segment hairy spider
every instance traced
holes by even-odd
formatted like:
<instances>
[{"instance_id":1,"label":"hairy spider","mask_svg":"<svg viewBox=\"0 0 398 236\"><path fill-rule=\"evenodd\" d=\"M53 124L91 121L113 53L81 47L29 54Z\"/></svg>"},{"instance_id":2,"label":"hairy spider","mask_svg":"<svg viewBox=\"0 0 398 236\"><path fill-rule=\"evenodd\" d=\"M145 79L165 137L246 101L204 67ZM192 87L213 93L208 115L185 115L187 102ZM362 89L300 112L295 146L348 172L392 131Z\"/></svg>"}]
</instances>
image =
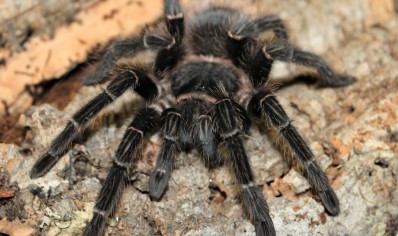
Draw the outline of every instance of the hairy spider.
<instances>
[{"instance_id":1,"label":"hairy spider","mask_svg":"<svg viewBox=\"0 0 398 236\"><path fill-rule=\"evenodd\" d=\"M103 235L105 220L114 209L121 194L130 166L136 159L147 138L158 131L162 133L162 144L157 159L156 166L151 175L149 183L150 195L154 200L160 200L170 177L175 157L180 151L187 151L194 148L198 150L208 167L213 167L226 162L231 168L239 187L243 206L247 214L254 225L257 235L275 235L275 231L267 203L261 191L256 185L242 139L242 135L249 131L252 119L259 118L274 128L291 149L313 189L319 196L327 213L335 217L339 212L339 202L325 174L316 162L313 153L293 125L282 107L267 84L273 61L291 62L316 69L324 86L346 86L356 81L353 77L337 75L319 56L296 48L289 43L287 31L282 20L275 15L264 15L253 19L237 10L226 7L211 7L191 16L186 23L178 0L165 0L164 18L145 30L141 34L113 43L102 58L98 70L85 79L87 83L97 83L107 79L111 80L102 93L98 95L74 114L62 132L52 142L48 152L41 156L30 172L31 178L38 178L48 172L71 147L73 140L86 128L87 124L101 110L120 96L128 89L132 89L148 101L147 105L138 112L128 127L118 148L109 173L97 198L93 217L85 230L85 235ZM117 59L128 56L134 56L145 50L155 51L156 55L150 64L126 63L114 64ZM275 42L266 41L260 36L267 31L272 31L276 38Z\"/></svg>"}]
</instances>

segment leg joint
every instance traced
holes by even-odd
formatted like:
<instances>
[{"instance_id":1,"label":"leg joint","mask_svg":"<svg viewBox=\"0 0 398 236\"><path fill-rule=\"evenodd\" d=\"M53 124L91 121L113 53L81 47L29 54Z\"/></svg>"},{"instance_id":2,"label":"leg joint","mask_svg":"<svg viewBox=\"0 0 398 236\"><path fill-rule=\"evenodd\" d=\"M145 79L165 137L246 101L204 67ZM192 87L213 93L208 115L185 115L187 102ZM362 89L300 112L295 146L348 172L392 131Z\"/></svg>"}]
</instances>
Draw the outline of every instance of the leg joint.
<instances>
[{"instance_id":1,"label":"leg joint","mask_svg":"<svg viewBox=\"0 0 398 236\"><path fill-rule=\"evenodd\" d=\"M246 184L242 184L240 185L243 190L249 189L257 186L255 184L254 182L250 182Z\"/></svg>"},{"instance_id":2,"label":"leg joint","mask_svg":"<svg viewBox=\"0 0 398 236\"><path fill-rule=\"evenodd\" d=\"M106 217L106 211L101 210L97 208L95 208L94 211L94 213L98 214L104 217Z\"/></svg>"},{"instance_id":3,"label":"leg joint","mask_svg":"<svg viewBox=\"0 0 398 236\"><path fill-rule=\"evenodd\" d=\"M103 90L105 94L106 94L110 97L112 101L115 101L117 97L113 94L106 88L103 89Z\"/></svg>"},{"instance_id":4,"label":"leg joint","mask_svg":"<svg viewBox=\"0 0 398 236\"><path fill-rule=\"evenodd\" d=\"M124 170L128 170L130 166L130 164L128 163L123 162L118 160L119 159L114 159L113 161L114 165L115 165L120 168Z\"/></svg>"},{"instance_id":5,"label":"leg joint","mask_svg":"<svg viewBox=\"0 0 398 236\"><path fill-rule=\"evenodd\" d=\"M184 16L182 12L175 14L170 14L166 15L167 20L172 21L170 20L175 20L184 18Z\"/></svg>"},{"instance_id":6,"label":"leg joint","mask_svg":"<svg viewBox=\"0 0 398 236\"><path fill-rule=\"evenodd\" d=\"M127 128L127 130L131 130L131 131L139 133L142 138L144 135L143 131L140 130L134 127L131 126Z\"/></svg>"},{"instance_id":7,"label":"leg joint","mask_svg":"<svg viewBox=\"0 0 398 236\"><path fill-rule=\"evenodd\" d=\"M285 121L286 122L282 124L277 127L277 128L280 133L285 131L285 130L289 129L290 125L291 127L291 123L290 119L288 119Z\"/></svg>"},{"instance_id":8,"label":"leg joint","mask_svg":"<svg viewBox=\"0 0 398 236\"><path fill-rule=\"evenodd\" d=\"M74 126L76 129L79 129L80 125L79 124L75 119L71 118L70 121Z\"/></svg>"}]
</instances>

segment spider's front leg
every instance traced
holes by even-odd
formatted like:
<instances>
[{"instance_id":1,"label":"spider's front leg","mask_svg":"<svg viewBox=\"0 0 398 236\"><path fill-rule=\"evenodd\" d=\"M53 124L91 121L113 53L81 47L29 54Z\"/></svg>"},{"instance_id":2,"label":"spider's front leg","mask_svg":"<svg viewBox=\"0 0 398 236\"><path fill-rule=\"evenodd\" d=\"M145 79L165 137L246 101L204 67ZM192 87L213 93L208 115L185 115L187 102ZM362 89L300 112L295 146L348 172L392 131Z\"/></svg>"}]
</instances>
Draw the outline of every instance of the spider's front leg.
<instances>
[{"instance_id":1,"label":"spider's front leg","mask_svg":"<svg viewBox=\"0 0 398 236\"><path fill-rule=\"evenodd\" d=\"M251 99L248 105L248 109L256 116L266 119L282 136L292 151L294 155L299 161L310 184L315 191L319 196L326 210L330 215L334 216L339 213L339 202L335 193L331 187L325 174L316 162L314 155L303 139L292 124L286 113L273 94L267 90L258 91Z\"/></svg>"},{"instance_id":2,"label":"spider's front leg","mask_svg":"<svg viewBox=\"0 0 398 236\"><path fill-rule=\"evenodd\" d=\"M218 100L215 105L213 114L213 118L216 132L220 135L223 140L222 146L226 156L224 161L231 166L237 182L239 185L242 198L242 202L245 209L252 222L254 223L257 236L276 235L276 234L272 220L269 214L269 208L261 191L255 184L254 176L242 141L240 136L242 132L249 127L248 120L238 118L243 114L246 115L243 110L239 105L228 98Z\"/></svg>"},{"instance_id":3,"label":"spider's front leg","mask_svg":"<svg viewBox=\"0 0 398 236\"><path fill-rule=\"evenodd\" d=\"M105 180L97 198L95 205L94 214L92 219L85 229L84 236L94 236L103 235L104 233L105 222L110 213L114 211L117 203L123 191L126 179L128 178L128 170L138 155L138 153L146 138L153 132L156 127L158 122L159 114L156 110L150 107L148 107L140 110L137 114L134 119L128 127L116 152L116 156L113 162L113 164Z\"/></svg>"}]
</instances>

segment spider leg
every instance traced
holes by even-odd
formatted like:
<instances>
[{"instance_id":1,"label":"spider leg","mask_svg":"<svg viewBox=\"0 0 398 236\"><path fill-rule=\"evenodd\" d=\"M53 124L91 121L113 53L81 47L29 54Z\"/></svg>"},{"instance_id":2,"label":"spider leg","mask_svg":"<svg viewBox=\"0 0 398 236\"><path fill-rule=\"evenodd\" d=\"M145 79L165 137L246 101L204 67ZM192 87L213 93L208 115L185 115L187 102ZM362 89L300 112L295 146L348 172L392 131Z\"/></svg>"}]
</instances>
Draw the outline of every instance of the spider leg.
<instances>
[{"instance_id":1,"label":"spider leg","mask_svg":"<svg viewBox=\"0 0 398 236\"><path fill-rule=\"evenodd\" d=\"M178 41L177 42L175 37L174 37L171 43L166 47L160 50L159 51L157 55L155 60L154 71L155 75L160 78L163 78L163 75L168 73L171 69L175 67L175 66L183 55L183 51L180 47L180 43Z\"/></svg>"},{"instance_id":2,"label":"spider leg","mask_svg":"<svg viewBox=\"0 0 398 236\"><path fill-rule=\"evenodd\" d=\"M228 161L230 164L235 175L235 177L240 187L242 203L245 208L248 215L255 226L257 236L272 235L276 235L272 220L269 214L269 208L263 195L259 187L256 186L253 174L241 138L237 135L226 138L224 141L224 146L228 151Z\"/></svg>"},{"instance_id":3,"label":"spider leg","mask_svg":"<svg viewBox=\"0 0 398 236\"><path fill-rule=\"evenodd\" d=\"M167 44L167 48L161 48L157 57L155 64L155 73L158 77L164 72L172 68L177 62L181 55L179 46L184 34L184 18L181 7L178 0L165 0L165 6L164 13L166 17L166 23L170 34L173 38L173 40ZM114 42L111 45L103 56L97 70L93 73L82 79L82 83L86 85L91 85L99 83L105 80L107 72L114 66L114 64L119 58L124 57L133 56L142 51L147 50L159 49L159 45L154 45L148 44L149 40L144 36L138 36Z\"/></svg>"},{"instance_id":4,"label":"spider leg","mask_svg":"<svg viewBox=\"0 0 398 236\"><path fill-rule=\"evenodd\" d=\"M228 38L227 45L230 59L237 65L241 67L250 72L251 70L251 66L253 62L247 60L251 57L250 52L250 48L254 45L256 45L256 41L255 38L262 33L268 31L273 31L276 37L279 41L288 42L288 34L285 26L282 20L278 16L272 15L268 15L252 20L241 21L230 30L228 32ZM269 71L272 64L270 64ZM266 75L270 74L268 72Z\"/></svg>"},{"instance_id":5,"label":"spider leg","mask_svg":"<svg viewBox=\"0 0 398 236\"><path fill-rule=\"evenodd\" d=\"M101 82L106 79L106 75L109 71L114 65L118 58L134 55L141 51L145 50L145 47L143 43L143 36L136 36L138 37L133 37L123 40L113 42L109 47L106 52L102 57L96 71L82 79L82 83L86 85L93 85Z\"/></svg>"},{"instance_id":6,"label":"spider leg","mask_svg":"<svg viewBox=\"0 0 398 236\"><path fill-rule=\"evenodd\" d=\"M328 64L320 57L312 53L295 48L286 43L280 44L272 44L265 46L256 53L254 57L250 55L251 47L256 47L257 42L253 39L266 30L273 30L277 38L282 42L288 42L288 34L282 20L276 16L270 15L250 21L243 21L228 32L228 41L227 46L230 53L230 57L235 64L245 69L251 75L251 79L254 86L258 86L266 83L274 60L294 63L310 67L315 68L320 75L322 81L322 85L327 86L336 87L350 85L356 81L354 77L336 74Z\"/></svg>"},{"instance_id":7,"label":"spider leg","mask_svg":"<svg viewBox=\"0 0 398 236\"><path fill-rule=\"evenodd\" d=\"M291 62L297 64L309 67L316 69L320 76L322 81L322 85L334 87L345 86L349 85L355 82L356 80L355 78L350 76L344 75L340 75L336 74L330 66L320 57L312 53L301 50L285 44L273 44L265 46L260 50L264 57L270 60L275 60L287 62Z\"/></svg>"},{"instance_id":8,"label":"spider leg","mask_svg":"<svg viewBox=\"0 0 398 236\"><path fill-rule=\"evenodd\" d=\"M161 35L153 34L146 35L142 35L128 38L123 40L119 40L112 43L108 48L105 53L102 57L96 71L82 79L82 83L86 85L92 85L97 84L106 80L107 78L107 73L112 69L119 58L133 56L140 52L147 50L157 50L162 49L166 47L172 43L172 38Z\"/></svg>"},{"instance_id":9,"label":"spider leg","mask_svg":"<svg viewBox=\"0 0 398 236\"><path fill-rule=\"evenodd\" d=\"M240 41L245 38L253 38L257 37L261 33L267 31L272 30L278 39L284 41L288 41L288 34L284 23L280 17L273 15L268 15L261 17L254 20L246 21L241 21L241 23L236 25L229 33L229 36L233 38L238 41Z\"/></svg>"},{"instance_id":10,"label":"spider leg","mask_svg":"<svg viewBox=\"0 0 398 236\"><path fill-rule=\"evenodd\" d=\"M171 35L176 37L177 42L180 43L184 34L184 16L180 5L179 0L165 0L164 7L165 5L164 12L164 13L166 17L166 21L168 29Z\"/></svg>"},{"instance_id":11,"label":"spider leg","mask_svg":"<svg viewBox=\"0 0 398 236\"><path fill-rule=\"evenodd\" d=\"M224 150L226 151L226 162L230 164L237 182L239 185L243 205L248 215L255 226L256 231L256 235L260 236L269 235L276 235L272 220L269 214L269 208L263 195L259 188L255 184L254 176L240 136L241 132L245 129L244 126L248 126L250 124L243 124L245 121L238 118L240 110L244 109L227 97L216 102L214 107L213 118L217 133L222 137Z\"/></svg>"},{"instance_id":12,"label":"spider leg","mask_svg":"<svg viewBox=\"0 0 398 236\"><path fill-rule=\"evenodd\" d=\"M304 171L304 173L307 177L310 184L320 197L321 200L326 210L330 215L334 216L339 213L339 202L335 193L331 187L325 174L316 162L314 155L303 139L292 124L286 113L273 94L269 91L263 90L253 96L249 103L248 108L255 116L262 116L269 121L274 128L278 130L293 152L298 160Z\"/></svg>"},{"instance_id":13,"label":"spider leg","mask_svg":"<svg viewBox=\"0 0 398 236\"><path fill-rule=\"evenodd\" d=\"M110 213L114 211L119 198L124 190L125 183L131 163L133 163L137 156L140 149L144 142L146 137L153 132L156 127L157 121L158 123L159 114L156 110L150 107L147 107L140 110L128 127L116 152L116 156L113 162L113 164L106 179L105 180L96 200L93 218L91 220L85 229L84 236L92 236L103 235L104 233L105 222Z\"/></svg>"},{"instance_id":14,"label":"spider leg","mask_svg":"<svg viewBox=\"0 0 398 236\"><path fill-rule=\"evenodd\" d=\"M143 69L131 67L130 65L118 65L115 69L110 75L113 79L100 95L98 95L74 114L62 132L52 141L49 151L40 157L33 167L30 173L30 178L37 178L42 176L50 170L57 162L70 148L72 143L79 133L84 130L88 122L96 116L102 109L124 93L127 89L132 88L146 99L150 100L158 95L158 89L154 82L151 80Z\"/></svg>"},{"instance_id":15,"label":"spider leg","mask_svg":"<svg viewBox=\"0 0 398 236\"><path fill-rule=\"evenodd\" d=\"M161 197L167 185L172 169L174 160L178 150L179 150L178 143L179 136L182 125L183 120L181 114L174 108L170 108L163 111L161 117L162 126L161 128L161 132L163 136L163 140L161 148L158 156L156 165L154 170L151 175L149 183L149 190L151 198L158 201Z\"/></svg>"},{"instance_id":16,"label":"spider leg","mask_svg":"<svg viewBox=\"0 0 398 236\"><path fill-rule=\"evenodd\" d=\"M155 61L155 73L158 77L162 77L164 73L172 69L177 63L183 54L183 52L180 46L182 39L184 35L184 17L178 0L165 0L165 7L164 11L166 23L169 32L172 37L173 41L166 47L160 50Z\"/></svg>"},{"instance_id":17,"label":"spider leg","mask_svg":"<svg viewBox=\"0 0 398 236\"><path fill-rule=\"evenodd\" d=\"M111 69L119 58L124 57L133 56L142 51L147 50L160 50L155 61L155 73L158 77L164 72L171 69L178 61L181 55L180 45L184 32L184 17L178 0L165 0L165 8L164 12L166 16L166 23L170 34L173 38L169 39L168 43L164 46L165 40L156 41L156 36L160 39L164 38L164 36L150 35L139 36L117 41L111 44L101 59L96 71L84 78L83 77L82 83L86 85L93 85L102 82L106 79L106 75Z\"/></svg>"},{"instance_id":18,"label":"spider leg","mask_svg":"<svg viewBox=\"0 0 398 236\"><path fill-rule=\"evenodd\" d=\"M249 74L249 78L254 88L260 87L265 84L266 84L269 78L269 75L271 71L273 63L273 60L269 58L265 57L264 53L260 50L253 58L249 64L249 69L247 69L247 73Z\"/></svg>"}]
</instances>

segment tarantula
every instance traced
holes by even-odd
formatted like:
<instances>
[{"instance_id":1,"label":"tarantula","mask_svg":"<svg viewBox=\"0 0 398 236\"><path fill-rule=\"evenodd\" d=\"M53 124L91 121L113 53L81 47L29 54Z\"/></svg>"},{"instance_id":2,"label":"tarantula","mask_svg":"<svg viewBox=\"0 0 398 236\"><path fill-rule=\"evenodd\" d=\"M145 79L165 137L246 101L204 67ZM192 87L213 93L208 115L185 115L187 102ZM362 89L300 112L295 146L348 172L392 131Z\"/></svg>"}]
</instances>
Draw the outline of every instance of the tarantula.
<instances>
[{"instance_id":1,"label":"tarantula","mask_svg":"<svg viewBox=\"0 0 398 236\"><path fill-rule=\"evenodd\" d=\"M242 136L249 131L252 119L258 118L274 128L290 148L291 152L301 166L312 188L319 196L327 213L335 217L339 212L339 202L325 174L316 162L313 153L291 122L288 116L267 84L273 61L291 62L316 69L324 85L337 87L349 85L355 81L354 77L337 75L327 63L318 56L290 45L284 22L278 16L266 15L252 18L235 9L224 7L210 7L195 14L186 23L178 0L165 0L164 16L161 20L165 27L159 27L155 30L149 28L141 34L113 43L102 58L98 70L87 78L85 82L96 83L107 79L111 81L102 92L74 114L62 132L52 142L48 152L41 156L30 172L31 179L45 175L71 147L72 142L94 117L106 106L114 101L128 89L132 89L148 101L147 105L138 112L128 127L118 148L109 173L97 198L93 217L86 228L84 235L102 235L105 227L105 220L114 209L121 194L131 165L136 159L147 138L156 132L160 132L162 136L162 144L149 183L150 195L153 200L160 200L171 174L174 160L179 151L198 150L206 165L213 168L223 162L230 166L239 188L242 202L245 211L255 227L256 235L276 235L268 206L262 192L255 184L254 176L245 149ZM156 52L153 62L149 64L129 63L115 64L116 60L122 57L133 56L148 50ZM267 31L273 32L276 42L267 42L260 36Z\"/></svg>"}]
</instances>

